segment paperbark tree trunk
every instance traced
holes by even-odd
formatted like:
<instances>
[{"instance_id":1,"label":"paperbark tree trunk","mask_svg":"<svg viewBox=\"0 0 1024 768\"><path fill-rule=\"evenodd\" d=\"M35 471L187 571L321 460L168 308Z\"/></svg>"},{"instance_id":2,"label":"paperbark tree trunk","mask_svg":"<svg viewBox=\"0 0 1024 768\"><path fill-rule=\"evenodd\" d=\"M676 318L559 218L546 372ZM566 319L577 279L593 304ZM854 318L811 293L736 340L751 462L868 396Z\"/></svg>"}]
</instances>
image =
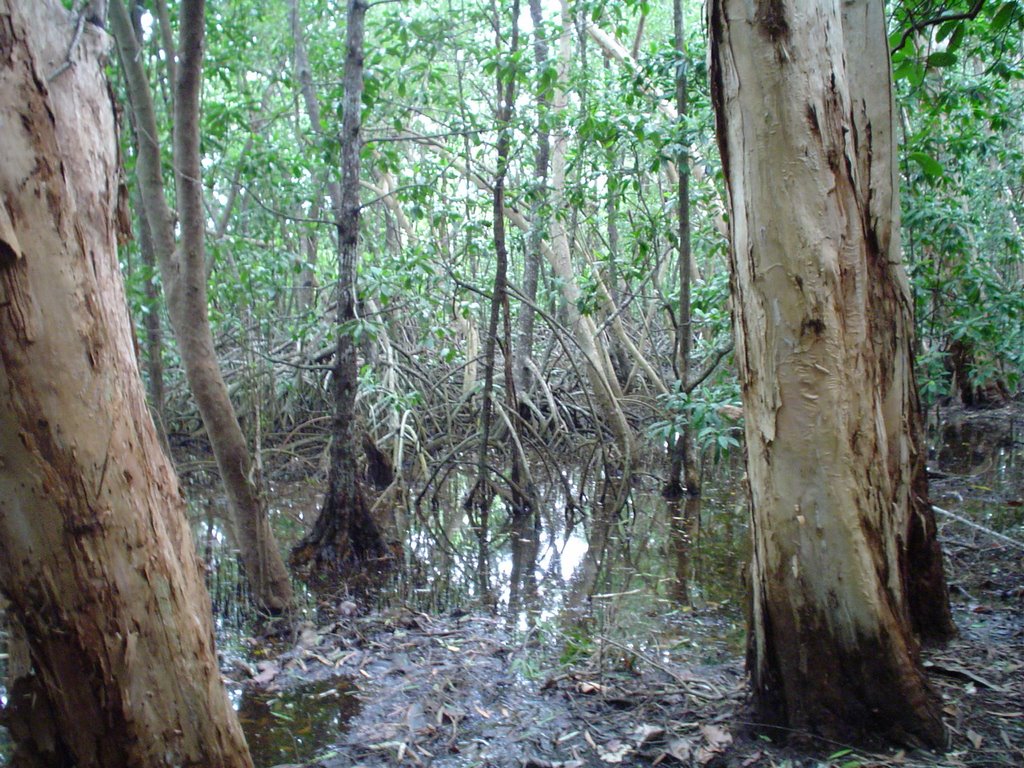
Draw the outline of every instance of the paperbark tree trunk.
<instances>
[{"instance_id":1,"label":"paperbark tree trunk","mask_svg":"<svg viewBox=\"0 0 1024 768\"><path fill-rule=\"evenodd\" d=\"M896 113L891 78L885 9L882 0L858 0L841 4L847 54L846 68L850 87L857 168L861 200L878 242L878 252L888 256L887 289L868 292L872 315L883 315L891 307L893 331L878 338L878 346L894 357L883 415L891 465L907 459L910 469L900 466L901 482L909 486L909 505L903 509L902 540L905 551L902 577L906 585L913 630L924 639L945 640L957 633L952 620L942 554L936 535L936 525L928 491L923 417L914 372L914 321L912 292L902 264L898 186L898 163L895 140Z\"/></svg>"},{"instance_id":2,"label":"paperbark tree trunk","mask_svg":"<svg viewBox=\"0 0 1024 768\"><path fill-rule=\"evenodd\" d=\"M159 262L170 317L189 385L201 413L229 501L232 531L256 602L261 608L277 614L290 608L292 597L290 580L268 520L258 469L252 460L217 361L207 308L205 237L199 127L199 104L205 21L203 0L184 0L181 7L181 32L174 92L174 166L181 234L176 245L173 218L164 193L156 120L151 93L136 38L123 0L113 0L110 11L111 26L116 39L138 135L137 175L150 236Z\"/></svg>"},{"instance_id":3,"label":"paperbark tree trunk","mask_svg":"<svg viewBox=\"0 0 1024 768\"><path fill-rule=\"evenodd\" d=\"M186 519L184 502L176 476L159 443L140 379L117 258L118 150L114 114L103 69L108 37L87 21L73 49L74 66L52 76L68 55L77 22L56 0L0 0L0 194L0 528L0 585L11 612L27 635L34 674L18 679L6 714L18 747L12 764L101 768L175 766L252 766L239 725L221 684L206 592Z\"/></svg>"},{"instance_id":4,"label":"paperbark tree trunk","mask_svg":"<svg viewBox=\"0 0 1024 768\"><path fill-rule=\"evenodd\" d=\"M899 212L893 156L891 87L882 0L839 2L714 0L709 6L711 77L719 143L730 201L731 265L737 359L743 392L754 547L751 574L753 594L748 659L759 720L850 741L881 737L939 746L946 741L939 700L921 671L911 617L915 600L946 600L934 530L920 520L920 447L916 396L911 367L912 332L909 293L899 258ZM929 588L914 588L909 570L915 556L924 552L933 579Z\"/></svg>"}]
</instances>

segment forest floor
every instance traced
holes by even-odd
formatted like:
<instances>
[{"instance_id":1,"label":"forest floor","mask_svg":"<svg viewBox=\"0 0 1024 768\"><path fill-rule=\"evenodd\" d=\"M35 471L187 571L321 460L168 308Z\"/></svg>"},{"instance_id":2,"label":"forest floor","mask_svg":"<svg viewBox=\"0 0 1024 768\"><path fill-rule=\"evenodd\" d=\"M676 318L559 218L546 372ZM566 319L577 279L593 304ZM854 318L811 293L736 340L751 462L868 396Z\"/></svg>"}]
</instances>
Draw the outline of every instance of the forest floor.
<instances>
[{"instance_id":1,"label":"forest floor","mask_svg":"<svg viewBox=\"0 0 1024 768\"><path fill-rule=\"evenodd\" d=\"M492 766L496 768L577 768L614 765L781 766L1024 766L1024 550L986 529L1001 514L1016 522L1005 530L1020 531L1020 432L1020 408L960 415L975 428L1004 430L1010 420L1010 469L1017 477L998 491L979 483L971 466L938 472L931 489L936 504L960 517L938 516L959 636L922 654L931 680L942 697L951 743L944 755L908 749L873 752L798 734L785 744L759 735L751 722L742 659L737 656L706 666L681 665L667 655L592 635L583 653L565 654L565 636L550 628L512 633L506 621L486 614L430 615L406 609L351 616L352 605L321 626L306 625L291 638L285 650L230 672L240 689L269 704L263 715L240 708L241 719L266 717L266 727L248 728L251 744L280 723L295 741L313 738L323 745L314 761L287 764L328 768L359 766ZM689 619L702 620L698 610Z\"/></svg>"}]
</instances>

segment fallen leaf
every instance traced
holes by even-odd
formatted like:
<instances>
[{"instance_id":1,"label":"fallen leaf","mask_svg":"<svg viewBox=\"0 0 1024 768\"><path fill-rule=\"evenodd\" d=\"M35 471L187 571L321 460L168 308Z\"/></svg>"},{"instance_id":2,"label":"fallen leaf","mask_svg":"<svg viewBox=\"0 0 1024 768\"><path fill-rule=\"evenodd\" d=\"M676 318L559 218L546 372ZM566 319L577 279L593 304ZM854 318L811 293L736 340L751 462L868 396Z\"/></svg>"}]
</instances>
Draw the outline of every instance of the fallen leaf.
<instances>
[{"instance_id":1,"label":"fallen leaf","mask_svg":"<svg viewBox=\"0 0 1024 768\"><path fill-rule=\"evenodd\" d=\"M700 729L708 744L709 748L719 751L733 742L733 738L729 732L715 725L702 725Z\"/></svg>"},{"instance_id":2,"label":"fallen leaf","mask_svg":"<svg viewBox=\"0 0 1024 768\"><path fill-rule=\"evenodd\" d=\"M688 740L681 738L677 738L669 741L666 751L668 755L680 762L687 763L691 760L692 752L692 745Z\"/></svg>"},{"instance_id":3,"label":"fallen leaf","mask_svg":"<svg viewBox=\"0 0 1024 768\"><path fill-rule=\"evenodd\" d=\"M707 743L698 750L697 759L698 764L702 766L706 765L725 749L733 740L731 734L723 729L713 725L702 725L700 729Z\"/></svg>"},{"instance_id":4,"label":"fallen leaf","mask_svg":"<svg viewBox=\"0 0 1024 768\"><path fill-rule=\"evenodd\" d=\"M352 651L345 653L341 653L334 663L335 668L339 667L343 665L354 657L358 655L358 651Z\"/></svg>"},{"instance_id":5,"label":"fallen leaf","mask_svg":"<svg viewBox=\"0 0 1024 768\"><path fill-rule=\"evenodd\" d=\"M704 766L711 762L716 756L721 753L717 750L711 749L706 746L701 746L698 750L696 757L696 761L699 766Z\"/></svg>"},{"instance_id":6,"label":"fallen leaf","mask_svg":"<svg viewBox=\"0 0 1024 768\"><path fill-rule=\"evenodd\" d=\"M260 662L258 666L262 670L250 681L257 686L264 686L270 683L279 673L280 669L277 664L270 662Z\"/></svg>"},{"instance_id":7,"label":"fallen leaf","mask_svg":"<svg viewBox=\"0 0 1024 768\"><path fill-rule=\"evenodd\" d=\"M312 658L319 662L325 666L332 666L331 662L329 661L322 655L313 651L306 650L302 653L308 658Z\"/></svg>"},{"instance_id":8,"label":"fallen leaf","mask_svg":"<svg viewBox=\"0 0 1024 768\"><path fill-rule=\"evenodd\" d=\"M603 693L607 687L598 683L585 681L582 681L577 684L576 688L579 693L589 695L600 693Z\"/></svg>"},{"instance_id":9,"label":"fallen leaf","mask_svg":"<svg viewBox=\"0 0 1024 768\"><path fill-rule=\"evenodd\" d=\"M975 749L977 750L981 748L983 741L983 737L972 729L968 729L966 733L967 737L970 741Z\"/></svg>"},{"instance_id":10,"label":"fallen leaf","mask_svg":"<svg viewBox=\"0 0 1024 768\"><path fill-rule=\"evenodd\" d=\"M598 754L601 760L605 762L615 764L622 763L625 757L633 752L633 748L628 744L616 739L609 742L598 749Z\"/></svg>"},{"instance_id":11,"label":"fallen leaf","mask_svg":"<svg viewBox=\"0 0 1024 768\"><path fill-rule=\"evenodd\" d=\"M665 734L665 729L648 724L640 724L636 729L634 736L637 742L637 746L640 747L652 740L662 738Z\"/></svg>"},{"instance_id":12,"label":"fallen leaf","mask_svg":"<svg viewBox=\"0 0 1024 768\"><path fill-rule=\"evenodd\" d=\"M414 734L427 727L427 722L423 705L419 702L414 702L407 708L405 719L406 724L410 732Z\"/></svg>"}]
</instances>

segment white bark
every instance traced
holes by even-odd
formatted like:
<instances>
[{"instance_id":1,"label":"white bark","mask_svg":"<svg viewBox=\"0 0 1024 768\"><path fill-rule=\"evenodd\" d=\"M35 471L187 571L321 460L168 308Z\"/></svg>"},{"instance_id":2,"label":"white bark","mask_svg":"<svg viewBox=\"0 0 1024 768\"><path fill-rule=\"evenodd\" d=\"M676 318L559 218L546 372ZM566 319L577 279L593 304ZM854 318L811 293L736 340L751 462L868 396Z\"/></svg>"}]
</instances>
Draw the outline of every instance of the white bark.
<instances>
[{"instance_id":1,"label":"white bark","mask_svg":"<svg viewBox=\"0 0 1024 768\"><path fill-rule=\"evenodd\" d=\"M756 701L768 720L856 737L872 730L938 743L945 737L937 704L918 666L904 581L904 535L910 502L912 401L909 397L909 332L903 306L906 295L893 234L898 222L891 139L885 116L891 106L887 64L868 92L859 88L865 69L850 70L846 63L859 52L845 41L884 37L884 26L862 26L879 12L851 17L845 30L839 2L715 0L709 8L713 89L720 145L729 193L736 353L743 388L754 543L751 659ZM875 128L857 136L858 120L867 114Z\"/></svg>"},{"instance_id":2,"label":"white bark","mask_svg":"<svg viewBox=\"0 0 1024 768\"><path fill-rule=\"evenodd\" d=\"M578 307L580 292L573 269L569 236L557 213L550 218L550 248L545 253L554 272L559 279L568 317L580 349L585 359L585 367L593 392L614 435L624 463L628 466L632 459L633 435L620 406L622 393L606 349L598 343L596 326L592 317L582 314ZM570 64L572 23L567 0L561 0L562 33L559 40L558 57L558 75L552 107L553 114L565 111L567 103L566 86ZM551 166L552 209L557 212L564 207L565 172L568 137L564 128L553 132L550 158Z\"/></svg>"},{"instance_id":3,"label":"white bark","mask_svg":"<svg viewBox=\"0 0 1024 768\"><path fill-rule=\"evenodd\" d=\"M252 763L219 677L206 591L185 516L185 504L175 474L158 441L140 380L117 258L118 144L104 68L108 40L104 32L87 22L70 54L75 64L49 79L67 57L76 22L55 0L0 0L0 273L0 585L27 636L36 677L30 685L32 706L12 715L29 718L29 728L57 735L59 747L22 740L13 764L35 764L35 758L87 767L212 765L250 767Z\"/></svg>"}]
</instances>

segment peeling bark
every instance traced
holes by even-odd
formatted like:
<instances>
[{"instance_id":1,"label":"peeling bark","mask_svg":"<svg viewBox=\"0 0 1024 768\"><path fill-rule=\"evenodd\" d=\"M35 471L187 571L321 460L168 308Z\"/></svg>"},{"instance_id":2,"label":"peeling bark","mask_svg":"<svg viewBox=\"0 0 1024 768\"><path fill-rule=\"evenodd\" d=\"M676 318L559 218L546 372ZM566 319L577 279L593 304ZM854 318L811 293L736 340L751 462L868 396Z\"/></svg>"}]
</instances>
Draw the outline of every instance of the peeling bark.
<instances>
[{"instance_id":1,"label":"peeling bark","mask_svg":"<svg viewBox=\"0 0 1024 768\"><path fill-rule=\"evenodd\" d=\"M16 764L108 768L151 766L252 766L239 725L222 686L214 648L209 602L186 519L184 499L173 470L161 448L140 380L117 258L117 146L114 116L103 71L109 38L88 22L73 53L75 64L48 82L47 78L65 58L76 23L56 0L0 1L0 190L4 204L0 205L0 586L28 640L34 675L21 677L12 692Z\"/></svg>"},{"instance_id":2,"label":"peeling bark","mask_svg":"<svg viewBox=\"0 0 1024 768\"><path fill-rule=\"evenodd\" d=\"M893 363L886 367L883 411L891 475L899 478L898 496L910 500L898 529L905 549L901 575L907 592L908 606L914 632L924 639L943 640L955 635L941 553L936 534L935 518L929 498L926 465L927 452L922 414L914 372L914 315L911 288L902 264L900 238L900 208L898 198L898 163L894 133L896 123L884 5L870 0L856 0L842 4L842 18L847 52L846 65L852 111L856 175L866 237L874 241L879 256L869 283L870 316L891 317L891 326L877 324L874 342Z\"/></svg>"},{"instance_id":3,"label":"peeling bark","mask_svg":"<svg viewBox=\"0 0 1024 768\"><path fill-rule=\"evenodd\" d=\"M891 86L881 0L826 4L714 0L709 7L711 79L719 143L730 202L731 265L736 353L743 393L754 546L751 574L753 602L748 661L759 718L764 722L852 741L877 737L940 746L946 741L939 700L921 671L912 619L916 591L907 578L916 553L938 555L933 531L920 526L920 424L911 366L912 332L906 279L899 262L898 203L893 156ZM930 567L940 569L930 599L945 600L940 560L929 559ZM918 525L917 543L907 542Z\"/></svg>"}]
</instances>

